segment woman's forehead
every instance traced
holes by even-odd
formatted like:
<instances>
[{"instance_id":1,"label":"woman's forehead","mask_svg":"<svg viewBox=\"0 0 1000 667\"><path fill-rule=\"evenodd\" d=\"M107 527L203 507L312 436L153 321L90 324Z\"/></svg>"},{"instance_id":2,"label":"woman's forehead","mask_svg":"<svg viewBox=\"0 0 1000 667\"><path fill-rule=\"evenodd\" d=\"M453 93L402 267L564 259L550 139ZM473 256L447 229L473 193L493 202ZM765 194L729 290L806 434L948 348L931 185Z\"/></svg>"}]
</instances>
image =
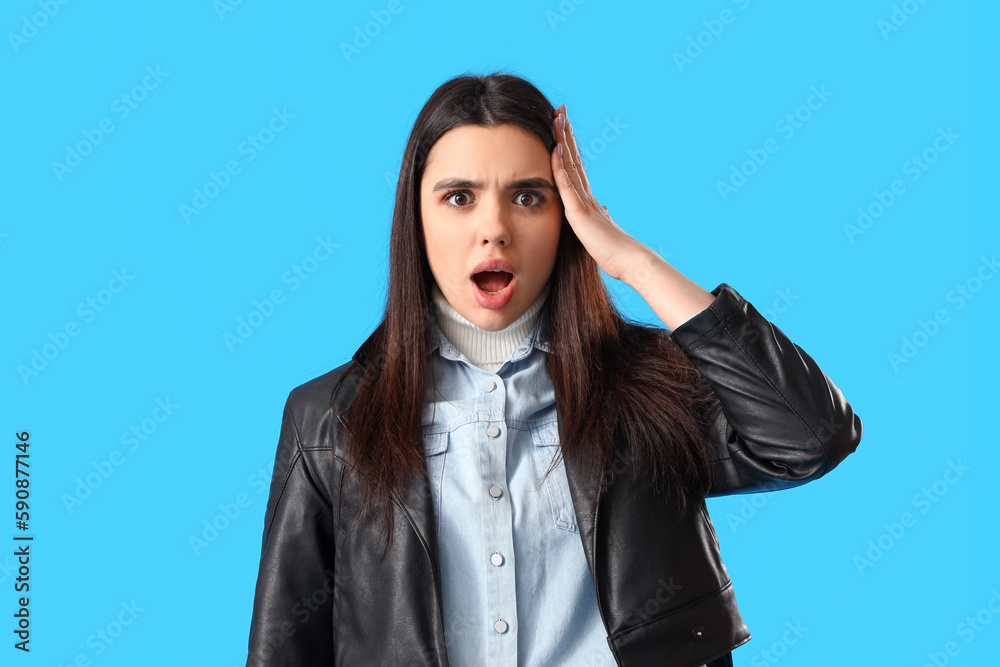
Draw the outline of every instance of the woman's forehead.
<instances>
[{"instance_id":1,"label":"woman's forehead","mask_svg":"<svg viewBox=\"0 0 1000 667\"><path fill-rule=\"evenodd\" d=\"M446 176L496 184L500 185L519 178L542 175L535 172L543 168L550 173L551 168L548 150L536 136L520 127L505 124L494 127L487 127L476 125L465 125L450 129L442 135L429 151L424 171L425 178L430 174L436 179Z\"/></svg>"}]
</instances>

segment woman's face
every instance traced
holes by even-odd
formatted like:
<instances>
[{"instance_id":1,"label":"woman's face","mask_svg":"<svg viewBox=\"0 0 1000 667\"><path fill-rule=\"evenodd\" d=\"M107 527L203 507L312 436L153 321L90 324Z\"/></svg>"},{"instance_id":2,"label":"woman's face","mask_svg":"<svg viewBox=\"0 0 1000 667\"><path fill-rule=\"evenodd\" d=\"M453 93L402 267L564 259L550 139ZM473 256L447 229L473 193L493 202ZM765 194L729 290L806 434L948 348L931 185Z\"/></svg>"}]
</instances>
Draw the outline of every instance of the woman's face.
<instances>
[{"instance_id":1,"label":"woman's face","mask_svg":"<svg viewBox=\"0 0 1000 667\"><path fill-rule=\"evenodd\" d=\"M540 139L516 126L505 124L492 128L466 124L445 132L430 150L420 186L420 209L426 253L432 274L444 296L461 315L486 331L499 331L518 319L537 298L553 270L564 208L554 181L549 153Z\"/></svg>"}]
</instances>

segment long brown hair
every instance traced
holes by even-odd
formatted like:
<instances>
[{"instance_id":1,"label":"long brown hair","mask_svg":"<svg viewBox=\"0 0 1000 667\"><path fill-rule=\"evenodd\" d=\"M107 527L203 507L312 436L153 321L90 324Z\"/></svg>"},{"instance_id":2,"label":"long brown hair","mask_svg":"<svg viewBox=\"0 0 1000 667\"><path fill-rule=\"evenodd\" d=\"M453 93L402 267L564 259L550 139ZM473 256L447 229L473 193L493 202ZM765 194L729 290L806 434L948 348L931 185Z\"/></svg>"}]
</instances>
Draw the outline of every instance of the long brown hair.
<instances>
[{"instance_id":1,"label":"long brown hair","mask_svg":"<svg viewBox=\"0 0 1000 667\"><path fill-rule=\"evenodd\" d=\"M649 474L654 488L664 500L672 499L680 515L692 500L704 498L711 484L705 408L714 397L704 379L665 331L626 321L613 303L597 266L564 217L547 301L550 349L545 362L554 388L563 459L578 448L587 448L587 479L599 484L599 495L605 490L614 450L613 432L618 429L630 445L628 457L637 474ZM344 419L349 430L349 456L366 483L360 516L371 510L375 497L383 507L387 538L383 558L392 542L392 494L401 497L411 475L419 474L425 464L420 421L425 394L426 354L430 340L430 292L433 282L422 240L420 216L420 184L430 147L449 129L469 124L491 127L507 123L536 135L550 153L557 143L552 127L556 109L536 87L522 78L497 71L487 75L460 75L445 82L434 91L417 117L404 151L397 187L390 239L388 292L383 319L372 336L371 358L364 368L354 363L341 381L354 372L362 376Z\"/></svg>"}]
</instances>

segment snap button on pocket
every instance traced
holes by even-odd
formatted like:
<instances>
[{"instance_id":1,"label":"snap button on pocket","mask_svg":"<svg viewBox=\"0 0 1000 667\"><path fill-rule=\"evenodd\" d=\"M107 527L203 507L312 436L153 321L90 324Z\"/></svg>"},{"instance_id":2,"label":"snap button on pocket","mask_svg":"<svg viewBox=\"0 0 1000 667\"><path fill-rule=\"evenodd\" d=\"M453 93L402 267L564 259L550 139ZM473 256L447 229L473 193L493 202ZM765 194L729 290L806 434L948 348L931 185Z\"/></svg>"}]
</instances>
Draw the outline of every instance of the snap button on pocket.
<instances>
[{"instance_id":1,"label":"snap button on pocket","mask_svg":"<svg viewBox=\"0 0 1000 667\"><path fill-rule=\"evenodd\" d=\"M696 641L701 641L704 636L704 626L698 626L691 630L691 637Z\"/></svg>"}]
</instances>

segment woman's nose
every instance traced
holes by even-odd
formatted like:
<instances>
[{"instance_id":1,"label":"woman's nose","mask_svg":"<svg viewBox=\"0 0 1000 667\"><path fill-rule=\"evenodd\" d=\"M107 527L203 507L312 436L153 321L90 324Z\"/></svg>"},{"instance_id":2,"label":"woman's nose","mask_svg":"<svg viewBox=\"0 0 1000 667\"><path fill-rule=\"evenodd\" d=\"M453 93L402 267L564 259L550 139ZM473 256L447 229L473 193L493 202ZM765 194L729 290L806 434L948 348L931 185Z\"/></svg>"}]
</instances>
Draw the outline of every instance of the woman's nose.
<instances>
[{"instance_id":1,"label":"woman's nose","mask_svg":"<svg viewBox=\"0 0 1000 667\"><path fill-rule=\"evenodd\" d=\"M486 246L493 244L504 246L509 245L511 240L510 235L510 230L506 218L507 213L503 210L501 204L483 208L479 234L481 245Z\"/></svg>"}]
</instances>

